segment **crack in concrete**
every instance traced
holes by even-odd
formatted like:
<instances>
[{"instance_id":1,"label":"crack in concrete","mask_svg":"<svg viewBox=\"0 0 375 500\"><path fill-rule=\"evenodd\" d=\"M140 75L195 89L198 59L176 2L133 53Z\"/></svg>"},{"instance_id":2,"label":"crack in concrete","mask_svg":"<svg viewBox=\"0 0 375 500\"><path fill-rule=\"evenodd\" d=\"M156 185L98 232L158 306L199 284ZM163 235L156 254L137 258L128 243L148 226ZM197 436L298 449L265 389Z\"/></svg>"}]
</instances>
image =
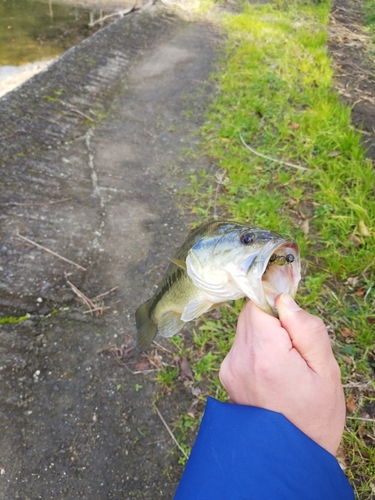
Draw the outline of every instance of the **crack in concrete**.
<instances>
[{"instance_id":1,"label":"crack in concrete","mask_svg":"<svg viewBox=\"0 0 375 500\"><path fill-rule=\"evenodd\" d=\"M95 166L95 156L92 149L91 144L91 139L94 133L94 129L89 129L85 137L85 141L88 153L88 165L91 172L91 176L93 191L93 195L99 199L100 205L104 209L104 201L101 195L100 188L98 184L98 175Z\"/></svg>"}]
</instances>

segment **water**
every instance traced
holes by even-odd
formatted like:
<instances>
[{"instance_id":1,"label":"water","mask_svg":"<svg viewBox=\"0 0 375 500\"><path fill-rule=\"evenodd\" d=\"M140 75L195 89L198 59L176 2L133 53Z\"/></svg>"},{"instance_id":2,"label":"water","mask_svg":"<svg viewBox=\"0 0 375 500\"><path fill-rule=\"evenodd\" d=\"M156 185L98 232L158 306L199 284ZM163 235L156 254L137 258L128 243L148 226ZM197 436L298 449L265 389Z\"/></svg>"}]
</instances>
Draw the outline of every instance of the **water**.
<instances>
[{"instance_id":1,"label":"water","mask_svg":"<svg viewBox=\"0 0 375 500\"><path fill-rule=\"evenodd\" d=\"M98 0L94 3L90 0L86 0L86 6L82 8L75 0L62 0L58 2L51 0L0 0L0 96L21 83L34 74L47 66L59 55L100 28L100 23L96 24L90 28L89 24L103 16L119 8L126 9L129 5L134 5L134 1L128 0L118 0L117 4L105 0L101 6ZM106 10L102 11L105 4ZM112 20L117 18L112 16Z\"/></svg>"}]
</instances>

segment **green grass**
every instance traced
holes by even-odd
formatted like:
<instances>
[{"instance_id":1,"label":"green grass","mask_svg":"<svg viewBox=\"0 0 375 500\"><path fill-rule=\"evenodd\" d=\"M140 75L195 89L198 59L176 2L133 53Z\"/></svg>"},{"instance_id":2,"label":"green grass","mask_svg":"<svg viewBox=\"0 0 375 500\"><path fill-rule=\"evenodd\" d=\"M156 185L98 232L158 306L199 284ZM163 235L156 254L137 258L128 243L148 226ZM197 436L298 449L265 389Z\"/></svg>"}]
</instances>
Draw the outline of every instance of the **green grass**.
<instances>
[{"instance_id":1,"label":"green grass","mask_svg":"<svg viewBox=\"0 0 375 500\"><path fill-rule=\"evenodd\" d=\"M215 76L218 92L202 131L206 153L219 166L216 173L205 171L191 176L189 189L191 210L203 219L217 214L221 217L250 222L295 238L301 247L304 276L296 299L308 310L323 317L329 329L335 354L340 364L348 399L354 398L357 407L348 420L343 443L347 473L359 498L370 499L375 485L374 420L370 421L375 411L374 395L375 293L375 174L371 161L366 159L360 135L351 124L350 108L341 103L333 88L332 69L326 46L326 28L330 6L328 0L317 2L278 2L265 6L245 4L242 12L225 16L222 25L227 34L226 53ZM194 383L200 387L202 401L208 393L222 400L226 398L217 376L221 361L229 349L241 303L233 309L223 308L219 319L207 318L191 338L175 340L176 349L187 356L194 374ZM253 149L270 157L307 168L304 172L276 161L266 160L247 150L240 140L240 134ZM177 424L182 442L188 442L184 431L185 414ZM197 429L189 419L189 429Z\"/></svg>"},{"instance_id":2,"label":"green grass","mask_svg":"<svg viewBox=\"0 0 375 500\"><path fill-rule=\"evenodd\" d=\"M4 317L0 318L0 325L9 324L17 324L24 321L28 320L30 317L29 315L25 315L25 316L16 317L12 316Z\"/></svg>"},{"instance_id":3,"label":"green grass","mask_svg":"<svg viewBox=\"0 0 375 500\"><path fill-rule=\"evenodd\" d=\"M365 0L364 3L364 12L365 22L367 26L372 34L375 41L375 5L373 1L374 0Z\"/></svg>"}]
</instances>

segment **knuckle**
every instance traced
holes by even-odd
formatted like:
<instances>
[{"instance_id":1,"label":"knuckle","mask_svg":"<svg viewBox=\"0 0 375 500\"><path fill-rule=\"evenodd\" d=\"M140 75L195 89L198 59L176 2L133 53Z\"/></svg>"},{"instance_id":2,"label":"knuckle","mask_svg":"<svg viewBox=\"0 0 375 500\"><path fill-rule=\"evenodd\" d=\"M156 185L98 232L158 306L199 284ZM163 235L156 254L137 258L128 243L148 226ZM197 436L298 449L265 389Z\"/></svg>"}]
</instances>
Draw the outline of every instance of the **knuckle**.
<instances>
[{"instance_id":1,"label":"knuckle","mask_svg":"<svg viewBox=\"0 0 375 500\"><path fill-rule=\"evenodd\" d=\"M310 319L309 324L309 328L312 332L321 333L327 335L328 335L326 327L322 319L317 316L310 315Z\"/></svg>"}]
</instances>

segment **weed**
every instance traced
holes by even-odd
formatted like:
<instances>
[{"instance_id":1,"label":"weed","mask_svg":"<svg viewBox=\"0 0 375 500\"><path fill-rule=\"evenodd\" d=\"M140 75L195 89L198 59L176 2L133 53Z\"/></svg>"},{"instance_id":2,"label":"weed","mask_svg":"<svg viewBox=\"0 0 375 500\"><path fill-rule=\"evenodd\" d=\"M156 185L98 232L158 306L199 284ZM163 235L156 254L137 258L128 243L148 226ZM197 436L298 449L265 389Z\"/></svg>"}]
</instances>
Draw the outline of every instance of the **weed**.
<instances>
[{"instance_id":1,"label":"weed","mask_svg":"<svg viewBox=\"0 0 375 500\"><path fill-rule=\"evenodd\" d=\"M0 318L0 325L9 324L17 324L24 321L28 320L31 317L28 315L24 315L26 316L15 317L11 316L7 317L4 317Z\"/></svg>"}]
</instances>

